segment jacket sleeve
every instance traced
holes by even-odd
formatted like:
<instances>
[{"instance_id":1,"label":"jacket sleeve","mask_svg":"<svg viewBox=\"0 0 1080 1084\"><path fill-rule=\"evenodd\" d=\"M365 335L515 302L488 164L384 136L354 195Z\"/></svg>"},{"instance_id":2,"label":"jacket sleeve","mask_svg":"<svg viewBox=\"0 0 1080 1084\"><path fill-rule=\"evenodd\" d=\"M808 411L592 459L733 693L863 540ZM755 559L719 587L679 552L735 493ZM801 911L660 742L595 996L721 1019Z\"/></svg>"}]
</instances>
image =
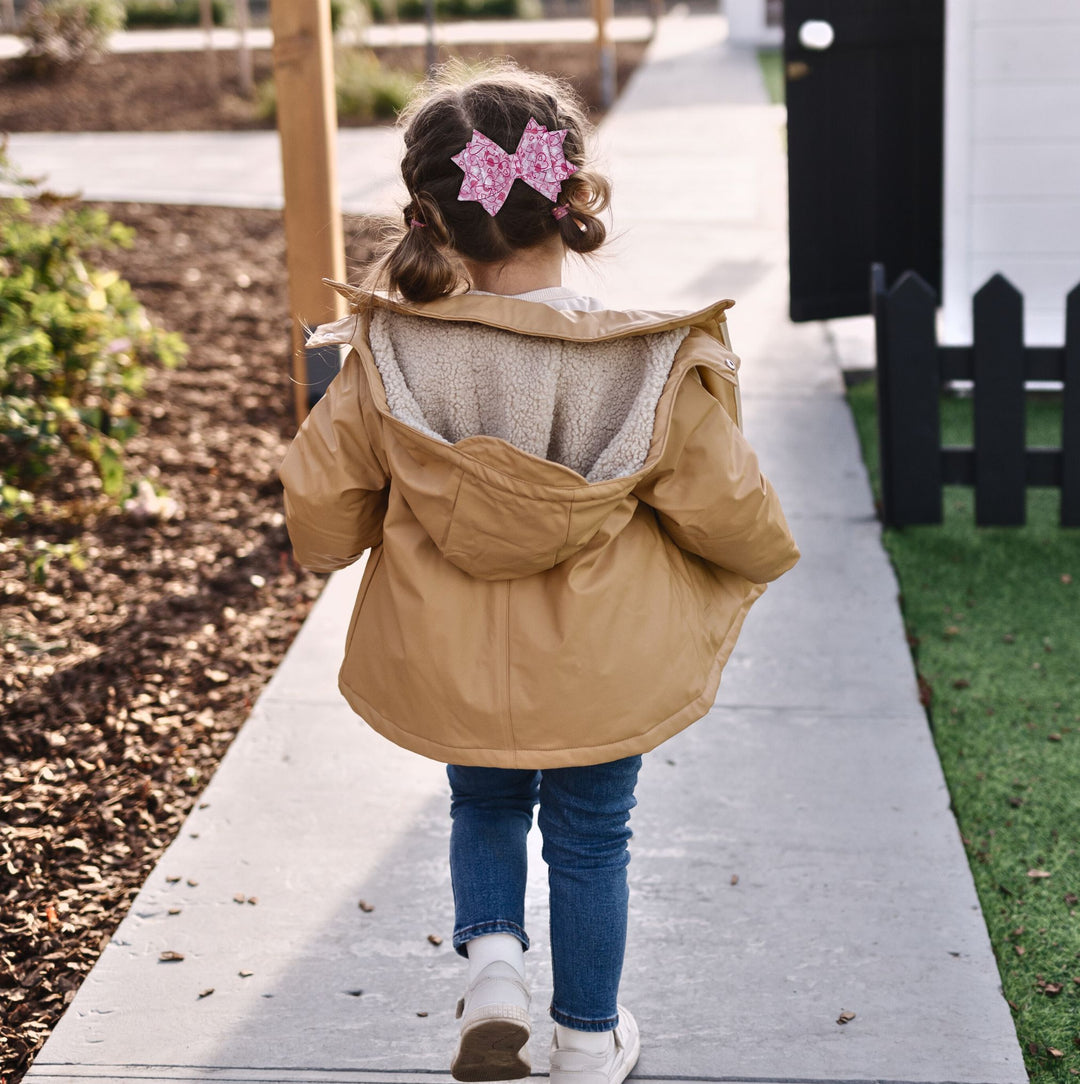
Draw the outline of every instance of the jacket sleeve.
<instances>
[{"instance_id":1,"label":"jacket sleeve","mask_svg":"<svg viewBox=\"0 0 1080 1084\"><path fill-rule=\"evenodd\" d=\"M707 390L697 369L689 372L677 390L667 443L656 465L634 492L655 509L664 529L679 547L758 584L774 580L794 565L800 555L774 490L760 471L756 455L737 425L738 401L736 386L711 372L703 373L712 391Z\"/></svg>"},{"instance_id":2,"label":"jacket sleeve","mask_svg":"<svg viewBox=\"0 0 1080 1084\"><path fill-rule=\"evenodd\" d=\"M364 408L368 384L358 356L352 351L337 377L306 418L288 450L278 473L284 487L286 524L298 563L318 573L336 570L356 561L367 548L380 543L390 477L372 440L368 427L377 428L378 414Z\"/></svg>"}]
</instances>

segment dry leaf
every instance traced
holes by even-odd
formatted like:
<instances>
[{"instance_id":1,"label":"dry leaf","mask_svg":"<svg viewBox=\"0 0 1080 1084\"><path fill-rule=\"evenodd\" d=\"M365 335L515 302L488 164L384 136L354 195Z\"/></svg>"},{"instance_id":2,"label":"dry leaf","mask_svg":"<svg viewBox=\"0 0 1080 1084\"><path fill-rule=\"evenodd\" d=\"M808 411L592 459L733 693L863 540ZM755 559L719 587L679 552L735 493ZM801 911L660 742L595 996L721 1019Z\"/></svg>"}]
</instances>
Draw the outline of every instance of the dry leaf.
<instances>
[{"instance_id":1,"label":"dry leaf","mask_svg":"<svg viewBox=\"0 0 1080 1084\"><path fill-rule=\"evenodd\" d=\"M236 894L233 898L234 903L243 904L245 901L245 896L242 894Z\"/></svg>"},{"instance_id":2,"label":"dry leaf","mask_svg":"<svg viewBox=\"0 0 1080 1084\"><path fill-rule=\"evenodd\" d=\"M375 910L374 906L363 899L358 900L358 907L362 912L369 913Z\"/></svg>"},{"instance_id":3,"label":"dry leaf","mask_svg":"<svg viewBox=\"0 0 1080 1084\"><path fill-rule=\"evenodd\" d=\"M1064 1053L1060 1050L1052 1047L1048 1047L1047 1051L1049 1055L1055 1058L1060 1058L1064 1057Z\"/></svg>"},{"instance_id":4,"label":"dry leaf","mask_svg":"<svg viewBox=\"0 0 1080 1084\"><path fill-rule=\"evenodd\" d=\"M847 1023L856 1018L856 1013L848 1010L842 1010L836 1022L842 1025Z\"/></svg>"},{"instance_id":5,"label":"dry leaf","mask_svg":"<svg viewBox=\"0 0 1080 1084\"><path fill-rule=\"evenodd\" d=\"M207 988L198 994L198 999L202 999L209 996L214 993L214 988Z\"/></svg>"},{"instance_id":6,"label":"dry leaf","mask_svg":"<svg viewBox=\"0 0 1080 1084\"><path fill-rule=\"evenodd\" d=\"M1030 869L1026 872L1028 877L1034 879L1044 879L1052 876L1051 872L1039 869Z\"/></svg>"},{"instance_id":7,"label":"dry leaf","mask_svg":"<svg viewBox=\"0 0 1080 1084\"><path fill-rule=\"evenodd\" d=\"M428 1011L417 1011L416 1014L417 1017L424 1018L428 1016Z\"/></svg>"},{"instance_id":8,"label":"dry leaf","mask_svg":"<svg viewBox=\"0 0 1080 1084\"><path fill-rule=\"evenodd\" d=\"M182 909L179 907L173 907L169 908L167 913L170 915L175 915L180 914Z\"/></svg>"},{"instance_id":9,"label":"dry leaf","mask_svg":"<svg viewBox=\"0 0 1080 1084\"><path fill-rule=\"evenodd\" d=\"M254 974L251 970L243 969L238 972L239 977L244 978L250 977Z\"/></svg>"},{"instance_id":10,"label":"dry leaf","mask_svg":"<svg viewBox=\"0 0 1080 1084\"><path fill-rule=\"evenodd\" d=\"M1073 581L1073 577L1068 573L1063 573L1060 578L1060 582L1065 585L1070 585Z\"/></svg>"},{"instance_id":11,"label":"dry leaf","mask_svg":"<svg viewBox=\"0 0 1080 1084\"><path fill-rule=\"evenodd\" d=\"M1043 992L1049 996L1055 996L1061 993L1064 987L1061 983L1050 982L1045 984L1043 987Z\"/></svg>"},{"instance_id":12,"label":"dry leaf","mask_svg":"<svg viewBox=\"0 0 1080 1084\"><path fill-rule=\"evenodd\" d=\"M435 946L440 946L443 942L443 938L435 934L429 934L427 938L428 942Z\"/></svg>"},{"instance_id":13,"label":"dry leaf","mask_svg":"<svg viewBox=\"0 0 1080 1084\"><path fill-rule=\"evenodd\" d=\"M183 953L170 950L167 950L160 953L159 960L163 962L174 962L183 961L185 957Z\"/></svg>"},{"instance_id":14,"label":"dry leaf","mask_svg":"<svg viewBox=\"0 0 1080 1084\"><path fill-rule=\"evenodd\" d=\"M258 897L250 896L246 902L250 905L257 905L258 901Z\"/></svg>"},{"instance_id":15,"label":"dry leaf","mask_svg":"<svg viewBox=\"0 0 1080 1084\"><path fill-rule=\"evenodd\" d=\"M732 874L730 880L730 884L734 886L739 883L739 874Z\"/></svg>"}]
</instances>

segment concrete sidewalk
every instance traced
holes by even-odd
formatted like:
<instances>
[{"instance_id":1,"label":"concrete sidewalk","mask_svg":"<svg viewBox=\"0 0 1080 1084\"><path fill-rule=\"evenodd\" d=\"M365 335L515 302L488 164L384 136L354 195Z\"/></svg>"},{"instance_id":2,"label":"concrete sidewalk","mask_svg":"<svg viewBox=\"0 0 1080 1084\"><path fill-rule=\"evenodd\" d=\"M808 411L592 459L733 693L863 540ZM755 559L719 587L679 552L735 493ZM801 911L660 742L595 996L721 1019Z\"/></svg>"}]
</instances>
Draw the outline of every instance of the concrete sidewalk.
<instances>
[{"instance_id":1,"label":"concrete sidewalk","mask_svg":"<svg viewBox=\"0 0 1080 1084\"><path fill-rule=\"evenodd\" d=\"M435 35L436 43L451 45L483 43L509 44L528 42L588 42L596 39L596 22L586 18L562 18L558 19L468 20L436 23ZM111 35L108 50L115 53L167 52L171 51L194 52L206 49L207 35L199 28L125 30ZM401 23L397 25L373 25L366 27L358 42L344 34L337 37L340 43L379 47L426 44L427 29L423 23ZM616 42L647 41L654 29L653 20L646 16L618 16L609 20L609 37ZM220 26L209 33L209 45L216 50L238 49L241 39L239 30ZM13 34L0 34L0 59L10 59L21 55L25 49L22 40ZM274 35L267 26L248 30L248 47L252 49L271 49Z\"/></svg>"},{"instance_id":2,"label":"concrete sidewalk","mask_svg":"<svg viewBox=\"0 0 1080 1084\"><path fill-rule=\"evenodd\" d=\"M615 180L618 239L599 271L574 276L614 305L694 306L724 295L739 299L730 324L742 371L747 432L782 496L804 558L753 610L711 715L647 757L634 816L630 937L621 997L641 1022L644 1049L633 1079L692 1081L1020 1084L1027 1078L916 687L886 557L841 385L839 365L870 360L866 322L793 326L786 319L783 110L766 104L754 56L727 48L719 19L669 19L601 135ZM360 568L335 575L181 833L152 875L26 1077L41 1084L88 1080L446 1082L463 966L449 946L453 908L446 864L448 794L442 767L396 749L359 723L336 694L334 676ZM535 945L528 958L535 1005L534 1073L544 1075L549 1029L541 1017L549 992L543 865L533 851L527 922ZM183 952L183 962L159 962L164 951Z\"/></svg>"},{"instance_id":3,"label":"concrete sidewalk","mask_svg":"<svg viewBox=\"0 0 1080 1084\"><path fill-rule=\"evenodd\" d=\"M86 200L125 201L280 209L284 205L279 133L263 130L230 132L98 133L19 133L9 136L9 157L26 176L43 180L43 187L62 193L77 192ZM403 189L399 180L400 136L392 127L377 126L338 130L339 177L343 210L350 213L386 212L395 206ZM0 184L0 195L13 191Z\"/></svg>"}]
</instances>

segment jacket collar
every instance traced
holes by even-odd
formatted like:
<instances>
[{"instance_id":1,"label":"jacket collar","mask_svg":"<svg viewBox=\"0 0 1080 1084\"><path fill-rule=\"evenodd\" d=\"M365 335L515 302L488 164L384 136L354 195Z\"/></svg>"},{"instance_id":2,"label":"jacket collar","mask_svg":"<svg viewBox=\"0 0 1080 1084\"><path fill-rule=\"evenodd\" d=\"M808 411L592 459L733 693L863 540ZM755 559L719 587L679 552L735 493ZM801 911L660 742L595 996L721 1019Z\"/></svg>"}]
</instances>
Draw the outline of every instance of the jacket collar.
<instances>
[{"instance_id":1,"label":"jacket collar","mask_svg":"<svg viewBox=\"0 0 1080 1084\"><path fill-rule=\"evenodd\" d=\"M715 324L735 302L726 298L694 312L631 310L568 311L555 309L545 304L494 295L461 294L425 303L416 303L394 300L377 293L373 297L376 308L450 322L469 322L500 328L535 337L579 341L602 341L684 327ZM368 296L355 287L328 279L326 283L346 298L355 310L362 297L366 301Z\"/></svg>"}]
</instances>

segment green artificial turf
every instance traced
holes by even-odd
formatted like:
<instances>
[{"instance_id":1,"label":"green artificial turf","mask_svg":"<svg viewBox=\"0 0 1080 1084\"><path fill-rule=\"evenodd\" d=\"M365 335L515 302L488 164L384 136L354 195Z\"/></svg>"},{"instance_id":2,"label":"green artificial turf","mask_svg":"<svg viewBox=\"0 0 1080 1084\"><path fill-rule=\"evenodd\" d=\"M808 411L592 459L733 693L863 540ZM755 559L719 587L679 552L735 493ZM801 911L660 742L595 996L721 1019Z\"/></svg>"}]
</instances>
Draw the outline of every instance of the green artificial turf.
<instances>
[{"instance_id":1,"label":"green artificial turf","mask_svg":"<svg viewBox=\"0 0 1080 1084\"><path fill-rule=\"evenodd\" d=\"M763 77L770 100L773 104L785 104L785 82L782 52L777 49L759 49L757 54Z\"/></svg>"},{"instance_id":2,"label":"green artificial turf","mask_svg":"<svg viewBox=\"0 0 1080 1084\"><path fill-rule=\"evenodd\" d=\"M947 486L943 525L884 530L883 538L900 580L903 612L935 740L1031 1078L1041 1084L1073 1080L1080 1075L1080 532L1058 527L1059 491L1028 490L1028 524L1020 528L976 528L971 490ZM874 485L878 489L876 420L873 383L853 387L848 395ZM1028 445L1060 443L1061 400L1042 398L1028 402ZM942 436L945 444L970 443L972 401L945 397L942 402Z\"/></svg>"}]
</instances>

